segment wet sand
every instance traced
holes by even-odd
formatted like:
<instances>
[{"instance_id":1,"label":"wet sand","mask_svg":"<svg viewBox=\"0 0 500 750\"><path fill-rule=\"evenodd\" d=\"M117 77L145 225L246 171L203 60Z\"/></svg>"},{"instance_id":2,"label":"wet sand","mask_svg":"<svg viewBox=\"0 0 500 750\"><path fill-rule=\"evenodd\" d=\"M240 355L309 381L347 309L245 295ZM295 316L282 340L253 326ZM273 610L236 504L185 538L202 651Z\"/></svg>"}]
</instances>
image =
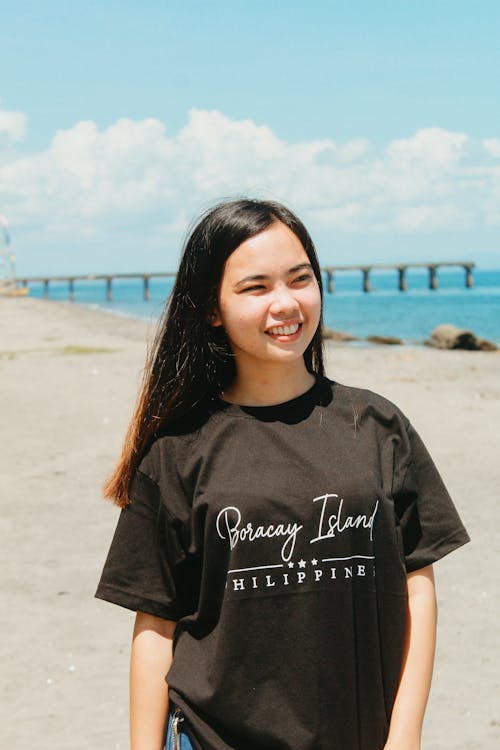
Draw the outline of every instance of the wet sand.
<instances>
[{"instance_id":1,"label":"wet sand","mask_svg":"<svg viewBox=\"0 0 500 750\"><path fill-rule=\"evenodd\" d=\"M40 300L0 298L0 424L2 453L1 492L3 631L0 647L3 680L0 707L0 746L26 750L108 750L128 747L128 662L133 613L92 598L117 518L118 508L101 499L100 486L117 458L137 392L152 325L64 303ZM500 353L444 351L415 347L361 347L328 343L327 374L338 382L371 388L398 404L421 433L474 541L435 565L440 613L436 667L424 735L424 750L492 750L500 746L500 677L497 665L500 641L498 564L499 534Z\"/></svg>"}]
</instances>

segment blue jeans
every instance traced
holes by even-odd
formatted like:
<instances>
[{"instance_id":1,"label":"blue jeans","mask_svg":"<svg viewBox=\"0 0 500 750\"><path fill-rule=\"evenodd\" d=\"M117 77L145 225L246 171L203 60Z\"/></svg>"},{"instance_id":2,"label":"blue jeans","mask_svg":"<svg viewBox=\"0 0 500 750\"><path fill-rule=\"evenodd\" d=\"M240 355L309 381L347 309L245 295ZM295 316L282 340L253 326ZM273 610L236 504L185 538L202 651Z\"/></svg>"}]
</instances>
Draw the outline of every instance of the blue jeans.
<instances>
[{"instance_id":1,"label":"blue jeans","mask_svg":"<svg viewBox=\"0 0 500 750\"><path fill-rule=\"evenodd\" d=\"M193 746L186 732L185 727L186 721L183 713L180 708L177 707L171 703L170 706L169 718L165 746L164 750L193 750Z\"/></svg>"}]
</instances>

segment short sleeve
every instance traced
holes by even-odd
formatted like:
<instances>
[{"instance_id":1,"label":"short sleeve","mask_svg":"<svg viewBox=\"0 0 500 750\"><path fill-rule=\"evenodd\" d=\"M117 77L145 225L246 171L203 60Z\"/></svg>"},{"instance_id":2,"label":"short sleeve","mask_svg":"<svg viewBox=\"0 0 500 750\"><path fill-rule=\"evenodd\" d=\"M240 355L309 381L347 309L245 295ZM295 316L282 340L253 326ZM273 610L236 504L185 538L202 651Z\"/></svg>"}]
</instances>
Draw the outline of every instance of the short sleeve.
<instances>
[{"instance_id":1,"label":"short sleeve","mask_svg":"<svg viewBox=\"0 0 500 750\"><path fill-rule=\"evenodd\" d=\"M451 498L437 469L428 451L416 430L408 423L401 440L396 457L394 477L393 496L397 521L400 528L407 572L411 572L433 563L470 540Z\"/></svg>"},{"instance_id":2,"label":"short sleeve","mask_svg":"<svg viewBox=\"0 0 500 750\"><path fill-rule=\"evenodd\" d=\"M150 477L137 470L130 487L131 503L121 510L116 528L95 596L99 598L136 611L140 611L167 619L176 620L181 616L176 589L176 567L184 556L182 545L175 530L175 523L166 513L159 487Z\"/></svg>"}]
</instances>

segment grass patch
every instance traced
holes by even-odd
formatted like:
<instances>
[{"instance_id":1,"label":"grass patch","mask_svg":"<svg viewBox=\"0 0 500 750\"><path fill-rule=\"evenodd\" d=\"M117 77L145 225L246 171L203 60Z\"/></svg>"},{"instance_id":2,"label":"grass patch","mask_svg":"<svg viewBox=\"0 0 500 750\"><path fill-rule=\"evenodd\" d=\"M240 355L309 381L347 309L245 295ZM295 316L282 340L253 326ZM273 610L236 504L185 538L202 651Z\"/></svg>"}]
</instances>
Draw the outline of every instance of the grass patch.
<instances>
[{"instance_id":1,"label":"grass patch","mask_svg":"<svg viewBox=\"0 0 500 750\"><path fill-rule=\"evenodd\" d=\"M66 346L54 349L40 348L13 350L0 350L0 359L13 360L19 355L24 355L36 353L58 353L62 355L82 355L97 354L112 353L120 350L115 348L95 347L88 347L76 345L68 345Z\"/></svg>"},{"instance_id":2,"label":"grass patch","mask_svg":"<svg viewBox=\"0 0 500 750\"><path fill-rule=\"evenodd\" d=\"M40 348L33 348L31 349L7 350L0 350L0 359L11 359L9 360L15 359L18 355L22 355L36 353L46 351L48 351Z\"/></svg>"},{"instance_id":3,"label":"grass patch","mask_svg":"<svg viewBox=\"0 0 500 750\"><path fill-rule=\"evenodd\" d=\"M113 353L119 350L115 348L97 347L88 347L76 345L66 345L68 346L60 347L59 352L63 355L85 355L90 354Z\"/></svg>"}]
</instances>

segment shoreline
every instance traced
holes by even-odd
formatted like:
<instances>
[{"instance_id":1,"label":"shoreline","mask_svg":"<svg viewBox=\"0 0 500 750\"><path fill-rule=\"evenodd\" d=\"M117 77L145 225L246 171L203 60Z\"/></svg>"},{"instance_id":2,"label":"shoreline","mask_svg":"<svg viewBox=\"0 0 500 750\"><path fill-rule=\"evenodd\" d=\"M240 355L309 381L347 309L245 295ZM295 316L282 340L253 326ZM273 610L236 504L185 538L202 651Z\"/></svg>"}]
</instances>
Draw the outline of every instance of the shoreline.
<instances>
[{"instance_id":1,"label":"shoreline","mask_svg":"<svg viewBox=\"0 0 500 750\"><path fill-rule=\"evenodd\" d=\"M115 465L137 394L154 323L108 313L70 302L29 298L0 298L0 371L2 379L0 431L4 463L1 524L4 532L1 560L5 634L0 644L5 676L0 707L2 746L54 750L128 748L128 660L134 614L92 598L118 516L118 508L102 500L101 483ZM500 714L496 697L500 692L500 681L495 656L500 651L500 595L497 565L500 470L497 447L500 441L500 356L494 352L431 349L423 346L353 346L327 342L325 348L326 373L333 380L378 392L398 405L417 428L437 465L473 541L435 565L440 616L435 672L425 723L423 745L427 750L493 750L499 744Z\"/></svg>"},{"instance_id":2,"label":"shoreline","mask_svg":"<svg viewBox=\"0 0 500 750\"><path fill-rule=\"evenodd\" d=\"M394 338L389 334L374 334L368 337L358 337L348 332L335 329L325 326L325 346L345 346L351 348L379 348L383 347L394 348L427 348L436 350L436 347L429 346L426 342L431 336L432 331L428 332L427 339L405 339L394 336L396 340L391 343L387 340ZM89 303L77 301L47 299L26 296L24 300L36 300L40 302L58 305L72 309L85 310L106 316L134 321L150 328L156 326L158 319L153 313L149 316L134 315L126 311L115 308L107 308L97 303ZM496 339L490 339L500 351L500 337ZM372 339L386 339L379 341L372 341ZM343 340L344 336L350 337Z\"/></svg>"}]
</instances>

